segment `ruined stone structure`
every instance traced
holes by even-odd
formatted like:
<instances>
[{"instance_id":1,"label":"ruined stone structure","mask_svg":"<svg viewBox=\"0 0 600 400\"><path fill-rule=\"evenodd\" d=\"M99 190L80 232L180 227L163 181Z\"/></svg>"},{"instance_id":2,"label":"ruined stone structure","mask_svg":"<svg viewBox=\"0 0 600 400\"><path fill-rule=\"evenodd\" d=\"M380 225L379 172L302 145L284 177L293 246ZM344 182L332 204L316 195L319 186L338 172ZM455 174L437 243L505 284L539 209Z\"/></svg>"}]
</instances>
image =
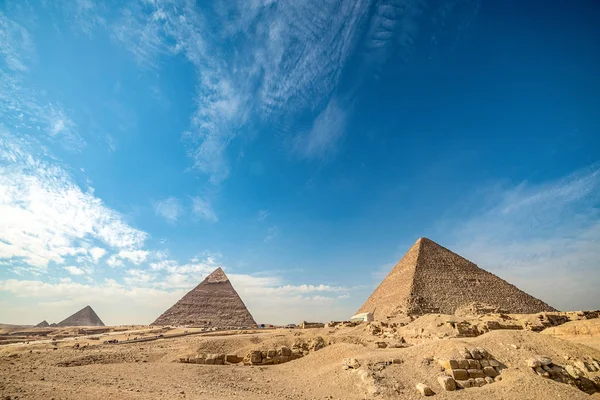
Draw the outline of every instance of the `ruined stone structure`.
<instances>
[{"instance_id":1,"label":"ruined stone structure","mask_svg":"<svg viewBox=\"0 0 600 400\"><path fill-rule=\"evenodd\" d=\"M59 327L72 326L106 326L89 305L62 321L55 325Z\"/></svg>"},{"instance_id":2,"label":"ruined stone structure","mask_svg":"<svg viewBox=\"0 0 600 400\"><path fill-rule=\"evenodd\" d=\"M189 325L220 328L233 327L256 327L256 322L235 290L222 269L218 268L196 287L189 292L174 305L162 314L152 325Z\"/></svg>"},{"instance_id":3,"label":"ruined stone structure","mask_svg":"<svg viewBox=\"0 0 600 400\"><path fill-rule=\"evenodd\" d=\"M428 239L420 238L403 257L357 312L358 313L373 312L375 320L381 320L398 315L421 315L429 313L455 314L456 309L475 302L479 302L494 306L508 313L532 313L557 311L542 301L531 296L498 277L480 268L473 263Z\"/></svg>"}]
</instances>

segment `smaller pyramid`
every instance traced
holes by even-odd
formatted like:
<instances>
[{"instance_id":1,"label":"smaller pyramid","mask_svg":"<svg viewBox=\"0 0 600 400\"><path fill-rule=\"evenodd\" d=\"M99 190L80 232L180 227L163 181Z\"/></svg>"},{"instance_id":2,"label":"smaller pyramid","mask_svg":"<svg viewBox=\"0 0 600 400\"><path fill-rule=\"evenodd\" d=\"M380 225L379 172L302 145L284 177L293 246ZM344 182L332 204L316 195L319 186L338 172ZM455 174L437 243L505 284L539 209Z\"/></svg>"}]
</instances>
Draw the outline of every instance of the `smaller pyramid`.
<instances>
[{"instance_id":1,"label":"smaller pyramid","mask_svg":"<svg viewBox=\"0 0 600 400\"><path fill-rule=\"evenodd\" d=\"M45 320L43 320L43 321L36 325L34 326L38 328L43 328L50 327L50 324Z\"/></svg>"},{"instance_id":2,"label":"smaller pyramid","mask_svg":"<svg viewBox=\"0 0 600 400\"><path fill-rule=\"evenodd\" d=\"M59 327L72 326L106 326L89 305L62 321L55 325Z\"/></svg>"},{"instance_id":3,"label":"smaller pyramid","mask_svg":"<svg viewBox=\"0 0 600 400\"><path fill-rule=\"evenodd\" d=\"M207 327L249 327L257 324L222 269L218 268L193 289L186 294L175 304L161 315L150 325L195 325Z\"/></svg>"}]
</instances>

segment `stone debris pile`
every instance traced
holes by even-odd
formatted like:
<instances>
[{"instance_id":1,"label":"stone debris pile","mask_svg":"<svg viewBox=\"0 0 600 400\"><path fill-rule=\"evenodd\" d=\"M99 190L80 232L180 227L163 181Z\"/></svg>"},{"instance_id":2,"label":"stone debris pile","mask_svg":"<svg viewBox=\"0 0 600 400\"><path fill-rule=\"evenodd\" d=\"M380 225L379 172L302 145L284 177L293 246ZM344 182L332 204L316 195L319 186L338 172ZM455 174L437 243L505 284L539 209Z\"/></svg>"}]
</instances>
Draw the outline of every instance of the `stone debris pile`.
<instances>
[{"instance_id":1,"label":"stone debris pile","mask_svg":"<svg viewBox=\"0 0 600 400\"><path fill-rule=\"evenodd\" d=\"M474 387L478 387L493 383L501 379L500 373L504 366L490 355L488 351L480 347L469 350L465 349L460 351L461 358L437 360L447 375L438 378L438 382L443 389L449 391Z\"/></svg>"},{"instance_id":2,"label":"stone debris pile","mask_svg":"<svg viewBox=\"0 0 600 400\"><path fill-rule=\"evenodd\" d=\"M566 357L567 361L571 363L564 366L556 364L548 357L536 356L525 361L526 365L535 373L540 376L547 379L551 379L555 381L572 385L589 394L600 392L600 362L592 358L584 360L576 360Z\"/></svg>"}]
</instances>

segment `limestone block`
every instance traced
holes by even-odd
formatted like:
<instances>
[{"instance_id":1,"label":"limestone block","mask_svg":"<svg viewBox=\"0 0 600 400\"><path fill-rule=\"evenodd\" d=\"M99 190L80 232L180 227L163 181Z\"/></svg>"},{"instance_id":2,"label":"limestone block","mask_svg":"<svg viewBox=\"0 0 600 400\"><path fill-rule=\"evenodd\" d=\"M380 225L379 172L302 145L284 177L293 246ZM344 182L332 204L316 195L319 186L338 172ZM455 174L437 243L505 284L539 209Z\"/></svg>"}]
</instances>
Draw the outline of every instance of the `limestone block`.
<instances>
[{"instance_id":1,"label":"limestone block","mask_svg":"<svg viewBox=\"0 0 600 400\"><path fill-rule=\"evenodd\" d=\"M586 362L579 360L578 360L574 362L574 366L583 372L593 372L593 371Z\"/></svg>"},{"instance_id":2,"label":"limestone block","mask_svg":"<svg viewBox=\"0 0 600 400\"><path fill-rule=\"evenodd\" d=\"M281 356L291 356L292 353L290 349L286 346L281 346L278 352L279 352Z\"/></svg>"},{"instance_id":3,"label":"limestone block","mask_svg":"<svg viewBox=\"0 0 600 400\"><path fill-rule=\"evenodd\" d=\"M479 361L474 359L469 359L471 360L468 360L469 365L469 369L481 369L481 365Z\"/></svg>"},{"instance_id":4,"label":"limestone block","mask_svg":"<svg viewBox=\"0 0 600 400\"><path fill-rule=\"evenodd\" d=\"M454 369L459 369L459 366L457 360L451 359L449 360L438 360L439 364L447 371Z\"/></svg>"},{"instance_id":5,"label":"limestone block","mask_svg":"<svg viewBox=\"0 0 600 400\"><path fill-rule=\"evenodd\" d=\"M267 358L273 358L275 357L277 353L276 350L272 349L268 350L267 351Z\"/></svg>"},{"instance_id":6,"label":"limestone block","mask_svg":"<svg viewBox=\"0 0 600 400\"><path fill-rule=\"evenodd\" d=\"M230 354L226 356L226 361L229 363L238 363L243 361L243 358L236 356L238 355L232 354Z\"/></svg>"},{"instance_id":7,"label":"limestone block","mask_svg":"<svg viewBox=\"0 0 600 400\"><path fill-rule=\"evenodd\" d=\"M480 352L476 349L471 349L473 350L470 350L471 357L476 360L479 360L483 358L483 357Z\"/></svg>"},{"instance_id":8,"label":"limestone block","mask_svg":"<svg viewBox=\"0 0 600 400\"><path fill-rule=\"evenodd\" d=\"M567 365L565 368L566 372L574 379L578 379L583 376L583 373L581 371L574 367L570 365Z\"/></svg>"},{"instance_id":9,"label":"limestone block","mask_svg":"<svg viewBox=\"0 0 600 400\"><path fill-rule=\"evenodd\" d=\"M477 347L478 352L480 353L484 360L485 358L486 360L490 358L490 354L489 353L486 349L479 347Z\"/></svg>"},{"instance_id":10,"label":"limestone block","mask_svg":"<svg viewBox=\"0 0 600 400\"><path fill-rule=\"evenodd\" d=\"M458 369L469 369L469 360L467 359L460 359L458 360L457 361L458 365Z\"/></svg>"},{"instance_id":11,"label":"limestone block","mask_svg":"<svg viewBox=\"0 0 600 400\"><path fill-rule=\"evenodd\" d=\"M480 359L480 364L482 368L484 368L490 366L490 364L488 360L486 359L482 359L481 361Z\"/></svg>"},{"instance_id":12,"label":"limestone block","mask_svg":"<svg viewBox=\"0 0 600 400\"><path fill-rule=\"evenodd\" d=\"M485 386L487 384L487 380L486 382L485 378L476 378L475 381L476 386L478 387Z\"/></svg>"},{"instance_id":13,"label":"limestone block","mask_svg":"<svg viewBox=\"0 0 600 400\"><path fill-rule=\"evenodd\" d=\"M531 368L537 368L541 367L541 362L536 358L531 358L527 360L526 359L527 366Z\"/></svg>"},{"instance_id":14,"label":"limestone block","mask_svg":"<svg viewBox=\"0 0 600 400\"><path fill-rule=\"evenodd\" d=\"M463 349L459 351L459 352L462 358L467 359L471 359L472 357L470 353L467 349Z\"/></svg>"},{"instance_id":15,"label":"limestone block","mask_svg":"<svg viewBox=\"0 0 600 400\"><path fill-rule=\"evenodd\" d=\"M387 342L378 342L374 343L376 344L378 348L386 348L388 346Z\"/></svg>"},{"instance_id":16,"label":"limestone block","mask_svg":"<svg viewBox=\"0 0 600 400\"><path fill-rule=\"evenodd\" d=\"M468 380L469 376L468 371L464 369L454 369L456 370L451 370L450 375L456 380Z\"/></svg>"},{"instance_id":17,"label":"limestone block","mask_svg":"<svg viewBox=\"0 0 600 400\"><path fill-rule=\"evenodd\" d=\"M495 378L498 374L496 370L492 367L488 366L486 367L484 367L483 370L484 375L488 377Z\"/></svg>"},{"instance_id":18,"label":"limestone block","mask_svg":"<svg viewBox=\"0 0 600 400\"><path fill-rule=\"evenodd\" d=\"M250 355L250 360L252 364L257 364L261 363L262 359L262 355L261 351L252 351Z\"/></svg>"},{"instance_id":19,"label":"limestone block","mask_svg":"<svg viewBox=\"0 0 600 400\"><path fill-rule=\"evenodd\" d=\"M416 388L419 393L424 396L430 396L434 395L434 392L426 385L422 383L420 383L416 385Z\"/></svg>"},{"instance_id":20,"label":"limestone block","mask_svg":"<svg viewBox=\"0 0 600 400\"><path fill-rule=\"evenodd\" d=\"M470 378L484 378L485 376L482 370L478 369L468 369L467 371Z\"/></svg>"},{"instance_id":21,"label":"limestone block","mask_svg":"<svg viewBox=\"0 0 600 400\"><path fill-rule=\"evenodd\" d=\"M214 365L215 363L215 359L213 358L208 358L205 360L205 364L210 365Z\"/></svg>"},{"instance_id":22,"label":"limestone block","mask_svg":"<svg viewBox=\"0 0 600 400\"><path fill-rule=\"evenodd\" d=\"M489 359L488 361L490 366L495 367L500 367L500 363L497 360L493 359Z\"/></svg>"},{"instance_id":23,"label":"limestone block","mask_svg":"<svg viewBox=\"0 0 600 400\"><path fill-rule=\"evenodd\" d=\"M494 378L488 376L487 375L485 379L488 384L490 384L494 382Z\"/></svg>"},{"instance_id":24,"label":"limestone block","mask_svg":"<svg viewBox=\"0 0 600 400\"><path fill-rule=\"evenodd\" d=\"M468 378L470 379L460 381L456 381L457 387L463 389L474 387L476 387L476 380L472 378Z\"/></svg>"},{"instance_id":25,"label":"limestone block","mask_svg":"<svg viewBox=\"0 0 600 400\"><path fill-rule=\"evenodd\" d=\"M552 360L550 358L546 357L538 357L538 359L540 362L542 366L548 366L552 364Z\"/></svg>"},{"instance_id":26,"label":"limestone block","mask_svg":"<svg viewBox=\"0 0 600 400\"><path fill-rule=\"evenodd\" d=\"M544 370L540 367L535 367L534 370L537 374L545 378L550 378L550 374Z\"/></svg>"},{"instance_id":27,"label":"limestone block","mask_svg":"<svg viewBox=\"0 0 600 400\"><path fill-rule=\"evenodd\" d=\"M402 362L403 361L399 358L395 358L393 359L392 360L392 364L401 364Z\"/></svg>"},{"instance_id":28,"label":"limestone block","mask_svg":"<svg viewBox=\"0 0 600 400\"><path fill-rule=\"evenodd\" d=\"M184 358L180 358L179 361L181 363L188 363L189 361L189 357L182 357Z\"/></svg>"},{"instance_id":29,"label":"limestone block","mask_svg":"<svg viewBox=\"0 0 600 400\"><path fill-rule=\"evenodd\" d=\"M448 376L440 376L437 378L438 382L443 389L447 391L452 391L456 390L456 383L454 379L452 377Z\"/></svg>"}]
</instances>

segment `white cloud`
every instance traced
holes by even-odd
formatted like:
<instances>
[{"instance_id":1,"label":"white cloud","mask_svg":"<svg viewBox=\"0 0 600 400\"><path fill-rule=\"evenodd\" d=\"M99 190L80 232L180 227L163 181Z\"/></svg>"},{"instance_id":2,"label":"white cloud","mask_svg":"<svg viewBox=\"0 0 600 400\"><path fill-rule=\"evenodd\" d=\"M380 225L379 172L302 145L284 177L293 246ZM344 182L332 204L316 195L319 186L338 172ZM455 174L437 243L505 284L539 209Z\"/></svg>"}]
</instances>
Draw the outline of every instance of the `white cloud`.
<instances>
[{"instance_id":1,"label":"white cloud","mask_svg":"<svg viewBox=\"0 0 600 400\"><path fill-rule=\"evenodd\" d=\"M485 206L472 214L463 210L452 210L459 216L446 219L440 226L440 231L444 232L449 247L486 269L491 271L526 291L560 309L595 309L600 302L600 293L597 289L600 285L600 213L595 205L600 201L600 168L596 165L555 181L539 184L523 183L508 187L495 187L482 202Z\"/></svg>"},{"instance_id":2,"label":"white cloud","mask_svg":"<svg viewBox=\"0 0 600 400\"><path fill-rule=\"evenodd\" d=\"M0 213L3 217L3 224L0 224L0 260L19 260L23 267L28 267L33 270L45 271L49 263L63 264L68 256L84 255L88 253L86 246L97 241L115 249L132 250L144 244L147 234L127 225L121 215L108 207L90 192L83 192L60 166L43 161L40 155L32 154L26 150L27 143L4 132L0 137Z\"/></svg>"},{"instance_id":3,"label":"white cloud","mask_svg":"<svg viewBox=\"0 0 600 400\"><path fill-rule=\"evenodd\" d=\"M72 275L82 275L86 273L81 269L75 266L67 266L63 268Z\"/></svg>"},{"instance_id":4,"label":"white cloud","mask_svg":"<svg viewBox=\"0 0 600 400\"><path fill-rule=\"evenodd\" d=\"M96 247L93 248L89 250L89 252L92 257L93 261L96 263L106 254L106 250L102 248Z\"/></svg>"},{"instance_id":5,"label":"white cloud","mask_svg":"<svg viewBox=\"0 0 600 400\"><path fill-rule=\"evenodd\" d=\"M180 203L175 197L170 197L163 200L154 203L154 209L156 214L164 218L168 221L173 222L177 221L183 210Z\"/></svg>"},{"instance_id":6,"label":"white cloud","mask_svg":"<svg viewBox=\"0 0 600 400\"><path fill-rule=\"evenodd\" d=\"M204 198L198 197L192 197L192 209L195 215L209 222L215 223L219 220L209 200Z\"/></svg>"}]
</instances>

